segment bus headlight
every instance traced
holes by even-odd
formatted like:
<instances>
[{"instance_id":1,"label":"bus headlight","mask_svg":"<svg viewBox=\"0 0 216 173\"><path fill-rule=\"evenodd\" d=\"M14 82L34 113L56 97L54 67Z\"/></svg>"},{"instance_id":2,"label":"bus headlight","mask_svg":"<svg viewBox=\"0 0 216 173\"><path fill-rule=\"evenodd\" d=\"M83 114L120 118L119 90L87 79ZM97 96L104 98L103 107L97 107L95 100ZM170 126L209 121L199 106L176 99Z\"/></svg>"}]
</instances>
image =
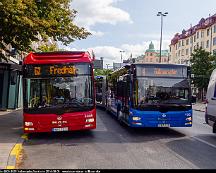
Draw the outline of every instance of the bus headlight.
<instances>
[{"instance_id":1,"label":"bus headlight","mask_svg":"<svg viewBox=\"0 0 216 173\"><path fill-rule=\"evenodd\" d=\"M94 118L88 118L90 119L86 119L86 122L90 123L94 122Z\"/></svg>"},{"instance_id":2,"label":"bus headlight","mask_svg":"<svg viewBox=\"0 0 216 173\"><path fill-rule=\"evenodd\" d=\"M135 121L137 121L141 120L141 117L133 117L132 119Z\"/></svg>"},{"instance_id":3,"label":"bus headlight","mask_svg":"<svg viewBox=\"0 0 216 173\"><path fill-rule=\"evenodd\" d=\"M25 122L25 126L33 126L33 122Z\"/></svg>"},{"instance_id":4,"label":"bus headlight","mask_svg":"<svg viewBox=\"0 0 216 173\"><path fill-rule=\"evenodd\" d=\"M186 120L188 121L192 121L192 117L187 117Z\"/></svg>"}]
</instances>

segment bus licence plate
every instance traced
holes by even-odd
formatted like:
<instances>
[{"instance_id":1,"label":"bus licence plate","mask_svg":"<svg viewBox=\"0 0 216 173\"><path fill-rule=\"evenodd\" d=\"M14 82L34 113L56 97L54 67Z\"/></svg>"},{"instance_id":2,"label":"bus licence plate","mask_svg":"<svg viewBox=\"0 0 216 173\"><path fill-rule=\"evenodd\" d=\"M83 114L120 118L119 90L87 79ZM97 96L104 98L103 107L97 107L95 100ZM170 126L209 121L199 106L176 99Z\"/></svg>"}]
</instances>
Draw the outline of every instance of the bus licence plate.
<instances>
[{"instance_id":1,"label":"bus licence plate","mask_svg":"<svg viewBox=\"0 0 216 173\"><path fill-rule=\"evenodd\" d=\"M68 131L68 127L63 127L65 128L53 128L52 130L53 132L57 132Z\"/></svg>"},{"instance_id":2,"label":"bus licence plate","mask_svg":"<svg viewBox=\"0 0 216 173\"><path fill-rule=\"evenodd\" d=\"M170 124L158 124L158 127L170 127Z\"/></svg>"}]
</instances>

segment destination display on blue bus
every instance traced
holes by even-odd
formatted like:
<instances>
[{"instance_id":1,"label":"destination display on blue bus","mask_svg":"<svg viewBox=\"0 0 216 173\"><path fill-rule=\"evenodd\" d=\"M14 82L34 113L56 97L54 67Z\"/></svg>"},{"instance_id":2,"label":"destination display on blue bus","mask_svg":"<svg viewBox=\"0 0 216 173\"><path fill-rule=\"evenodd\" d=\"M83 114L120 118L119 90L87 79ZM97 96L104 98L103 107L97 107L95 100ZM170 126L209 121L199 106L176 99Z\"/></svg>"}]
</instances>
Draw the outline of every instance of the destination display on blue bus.
<instances>
[{"instance_id":1,"label":"destination display on blue bus","mask_svg":"<svg viewBox=\"0 0 216 173\"><path fill-rule=\"evenodd\" d=\"M170 66L170 67L158 65L159 66L154 65L148 66L137 65L139 66L136 66L136 75L139 76L157 77L181 77L186 78L187 76L187 67L185 66Z\"/></svg>"},{"instance_id":2,"label":"destination display on blue bus","mask_svg":"<svg viewBox=\"0 0 216 173\"><path fill-rule=\"evenodd\" d=\"M36 77L59 76L69 76L84 75L88 75L91 73L89 64L60 64L56 65L28 65L24 67L24 76L27 77Z\"/></svg>"}]
</instances>

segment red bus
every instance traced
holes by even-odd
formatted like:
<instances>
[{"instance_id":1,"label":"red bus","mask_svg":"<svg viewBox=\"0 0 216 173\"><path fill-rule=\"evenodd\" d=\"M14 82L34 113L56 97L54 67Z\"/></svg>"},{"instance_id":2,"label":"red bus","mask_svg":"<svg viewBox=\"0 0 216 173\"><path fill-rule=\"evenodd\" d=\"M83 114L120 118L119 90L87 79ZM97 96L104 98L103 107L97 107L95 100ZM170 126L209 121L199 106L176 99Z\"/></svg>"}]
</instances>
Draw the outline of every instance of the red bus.
<instances>
[{"instance_id":1,"label":"red bus","mask_svg":"<svg viewBox=\"0 0 216 173\"><path fill-rule=\"evenodd\" d=\"M23 82L24 106L23 110L24 122L24 133L47 132L70 131L77 130L81 130L96 129L96 117L95 94L94 87L93 64L94 57L93 57L87 52L78 51L70 52L64 51L66 52L53 52L31 53L24 59L23 66Z\"/></svg>"}]
</instances>

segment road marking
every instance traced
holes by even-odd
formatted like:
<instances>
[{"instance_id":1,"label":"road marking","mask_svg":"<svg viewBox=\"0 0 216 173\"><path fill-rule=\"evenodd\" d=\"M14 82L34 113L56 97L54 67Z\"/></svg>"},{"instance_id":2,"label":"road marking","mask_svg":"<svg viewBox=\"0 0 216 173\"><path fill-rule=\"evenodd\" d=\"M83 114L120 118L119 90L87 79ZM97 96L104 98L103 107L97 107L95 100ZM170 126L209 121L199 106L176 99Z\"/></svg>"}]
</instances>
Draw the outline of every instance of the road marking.
<instances>
[{"instance_id":1,"label":"road marking","mask_svg":"<svg viewBox=\"0 0 216 173\"><path fill-rule=\"evenodd\" d=\"M18 143L16 144L15 144L11 152L10 153L8 160L8 162L6 168L7 169L15 169L16 165L17 161L18 163L19 156L22 150L22 143Z\"/></svg>"},{"instance_id":2,"label":"road marking","mask_svg":"<svg viewBox=\"0 0 216 173\"><path fill-rule=\"evenodd\" d=\"M210 146L216 149L216 146L208 142L203 140L196 137L191 137L197 140Z\"/></svg>"}]
</instances>

